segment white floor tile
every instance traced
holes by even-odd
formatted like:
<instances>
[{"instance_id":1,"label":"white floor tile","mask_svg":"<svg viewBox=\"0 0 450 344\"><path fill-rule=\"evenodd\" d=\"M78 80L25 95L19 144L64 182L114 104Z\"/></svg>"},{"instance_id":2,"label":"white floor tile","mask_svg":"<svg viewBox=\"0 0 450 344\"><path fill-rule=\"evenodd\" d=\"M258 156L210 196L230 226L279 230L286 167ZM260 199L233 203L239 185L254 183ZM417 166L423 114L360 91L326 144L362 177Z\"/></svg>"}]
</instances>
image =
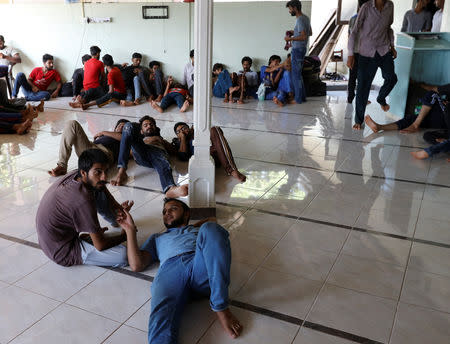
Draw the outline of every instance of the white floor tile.
<instances>
[{"instance_id":1,"label":"white floor tile","mask_svg":"<svg viewBox=\"0 0 450 344\"><path fill-rule=\"evenodd\" d=\"M147 332L143 331L123 325L116 331L105 341L103 343L108 344L112 344L133 343L145 343L147 340Z\"/></svg>"}]
</instances>

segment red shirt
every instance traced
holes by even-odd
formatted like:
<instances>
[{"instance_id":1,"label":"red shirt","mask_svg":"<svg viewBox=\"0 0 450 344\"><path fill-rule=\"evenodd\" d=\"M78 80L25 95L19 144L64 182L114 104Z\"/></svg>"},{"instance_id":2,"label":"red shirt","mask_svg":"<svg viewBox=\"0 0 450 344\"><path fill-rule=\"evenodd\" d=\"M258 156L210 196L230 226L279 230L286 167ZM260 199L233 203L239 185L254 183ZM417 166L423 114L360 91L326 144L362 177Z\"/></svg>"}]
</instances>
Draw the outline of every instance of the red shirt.
<instances>
[{"instance_id":1,"label":"red shirt","mask_svg":"<svg viewBox=\"0 0 450 344\"><path fill-rule=\"evenodd\" d=\"M84 73L83 88L86 90L94 88L100 87L100 83L99 81L100 77L104 72L104 63L94 58L92 58L86 62L85 61L84 68Z\"/></svg>"},{"instance_id":2,"label":"red shirt","mask_svg":"<svg viewBox=\"0 0 450 344\"><path fill-rule=\"evenodd\" d=\"M55 69L51 70L48 70L44 76L44 74L43 67L37 67L32 70L32 71L29 76L30 79L33 80L33 84L42 91L46 91L48 87L53 81L60 82L61 78L59 74Z\"/></svg>"},{"instance_id":3,"label":"red shirt","mask_svg":"<svg viewBox=\"0 0 450 344\"><path fill-rule=\"evenodd\" d=\"M168 93L179 93L186 97L188 94L188 90L181 88L170 88Z\"/></svg>"},{"instance_id":4,"label":"red shirt","mask_svg":"<svg viewBox=\"0 0 450 344\"><path fill-rule=\"evenodd\" d=\"M108 85L113 85L113 87L114 91L122 94L126 94L126 89L124 80L122 74L118 68L117 67L113 67L109 72L107 77L108 81Z\"/></svg>"}]
</instances>

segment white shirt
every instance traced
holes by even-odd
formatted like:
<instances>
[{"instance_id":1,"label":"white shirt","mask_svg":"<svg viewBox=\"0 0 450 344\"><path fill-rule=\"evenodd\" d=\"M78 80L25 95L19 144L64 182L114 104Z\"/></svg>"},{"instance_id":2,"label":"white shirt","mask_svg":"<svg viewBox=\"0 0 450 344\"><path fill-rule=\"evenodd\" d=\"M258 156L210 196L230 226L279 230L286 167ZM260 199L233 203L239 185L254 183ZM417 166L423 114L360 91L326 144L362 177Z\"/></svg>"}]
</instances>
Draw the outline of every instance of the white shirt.
<instances>
[{"instance_id":1,"label":"white shirt","mask_svg":"<svg viewBox=\"0 0 450 344\"><path fill-rule=\"evenodd\" d=\"M245 74L247 81L249 87L254 87L258 86L258 77L257 73L251 70ZM238 72L238 75L240 75L244 73L244 71L242 70Z\"/></svg>"},{"instance_id":2,"label":"white shirt","mask_svg":"<svg viewBox=\"0 0 450 344\"><path fill-rule=\"evenodd\" d=\"M183 79L183 84L188 86L188 88L189 88L194 85L193 75L194 73L194 66L191 61L185 66L184 70Z\"/></svg>"},{"instance_id":3,"label":"white shirt","mask_svg":"<svg viewBox=\"0 0 450 344\"><path fill-rule=\"evenodd\" d=\"M435 13L433 17L432 27L431 32L440 32L442 19L443 9L441 9L436 12Z\"/></svg>"},{"instance_id":4,"label":"white shirt","mask_svg":"<svg viewBox=\"0 0 450 344\"><path fill-rule=\"evenodd\" d=\"M18 54L18 51L14 49L15 48L9 46L5 46L4 48L0 50L0 53L4 54L4 55L13 57L14 55ZM0 65L8 65L12 64L10 61L4 58L0 58Z\"/></svg>"}]
</instances>

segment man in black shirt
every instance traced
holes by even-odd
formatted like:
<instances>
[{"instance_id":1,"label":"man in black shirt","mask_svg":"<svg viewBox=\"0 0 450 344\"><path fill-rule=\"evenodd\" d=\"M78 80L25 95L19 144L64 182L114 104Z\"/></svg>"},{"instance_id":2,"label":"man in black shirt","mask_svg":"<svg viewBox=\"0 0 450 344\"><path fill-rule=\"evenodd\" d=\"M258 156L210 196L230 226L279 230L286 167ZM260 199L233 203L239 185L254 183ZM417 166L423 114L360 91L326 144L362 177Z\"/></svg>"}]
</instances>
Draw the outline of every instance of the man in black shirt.
<instances>
[{"instance_id":1,"label":"man in black shirt","mask_svg":"<svg viewBox=\"0 0 450 344\"><path fill-rule=\"evenodd\" d=\"M62 135L60 146L59 159L57 166L48 172L52 176L59 176L67 173L67 163L70 157L72 150L72 146L74 146L77 156L80 156L83 151L94 148L102 150L108 157L110 164L113 164L117 159L119 152L123 126L129 121L125 119L120 119L116 124L113 131L103 131L95 135L93 142L89 140L79 122L72 120L67 123Z\"/></svg>"},{"instance_id":2,"label":"man in black shirt","mask_svg":"<svg viewBox=\"0 0 450 344\"><path fill-rule=\"evenodd\" d=\"M82 67L75 70L72 77L72 81L73 99L75 100L78 95L80 95L81 91L83 88L84 71L84 67ZM89 60L91 56L87 54L82 57L82 62L83 66L84 66L85 62Z\"/></svg>"}]
</instances>

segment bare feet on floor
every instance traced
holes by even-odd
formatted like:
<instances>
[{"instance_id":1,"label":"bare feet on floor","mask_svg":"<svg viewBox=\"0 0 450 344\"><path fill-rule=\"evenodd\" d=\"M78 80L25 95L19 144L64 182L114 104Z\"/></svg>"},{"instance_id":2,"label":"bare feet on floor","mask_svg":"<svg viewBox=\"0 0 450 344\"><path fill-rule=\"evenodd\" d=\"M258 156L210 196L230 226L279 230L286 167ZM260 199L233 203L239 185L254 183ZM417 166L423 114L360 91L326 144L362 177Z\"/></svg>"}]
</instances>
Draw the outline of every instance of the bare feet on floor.
<instances>
[{"instance_id":1,"label":"bare feet on floor","mask_svg":"<svg viewBox=\"0 0 450 344\"><path fill-rule=\"evenodd\" d=\"M79 102L69 102L69 106L73 108L81 108L82 106L83 105Z\"/></svg>"},{"instance_id":2,"label":"bare feet on floor","mask_svg":"<svg viewBox=\"0 0 450 344\"><path fill-rule=\"evenodd\" d=\"M127 174L125 169L121 168L119 168L119 170L116 176L110 181L111 185L116 186L124 185L128 178Z\"/></svg>"},{"instance_id":3,"label":"bare feet on floor","mask_svg":"<svg viewBox=\"0 0 450 344\"><path fill-rule=\"evenodd\" d=\"M242 99L238 99L237 102L237 104L244 104L244 101Z\"/></svg>"},{"instance_id":4,"label":"bare feet on floor","mask_svg":"<svg viewBox=\"0 0 450 344\"><path fill-rule=\"evenodd\" d=\"M382 105L380 104L382 110L386 112L389 111L390 107L388 104Z\"/></svg>"},{"instance_id":5,"label":"bare feet on floor","mask_svg":"<svg viewBox=\"0 0 450 344\"><path fill-rule=\"evenodd\" d=\"M38 112L44 112L44 100L41 100L40 103L36 108Z\"/></svg>"},{"instance_id":6,"label":"bare feet on floor","mask_svg":"<svg viewBox=\"0 0 450 344\"><path fill-rule=\"evenodd\" d=\"M425 159L429 157L428 153L424 150L420 150L420 151L411 152L410 154L415 158L421 160Z\"/></svg>"},{"instance_id":7,"label":"bare feet on floor","mask_svg":"<svg viewBox=\"0 0 450 344\"><path fill-rule=\"evenodd\" d=\"M402 130L400 130L400 133L414 133L419 131L419 128L415 126L413 125L415 124L413 124L408 127Z\"/></svg>"},{"instance_id":8,"label":"bare feet on floor","mask_svg":"<svg viewBox=\"0 0 450 344\"><path fill-rule=\"evenodd\" d=\"M165 194L167 198L176 198L183 197L188 195L188 184L184 184L184 185L177 186L173 186L169 188Z\"/></svg>"},{"instance_id":9,"label":"bare feet on floor","mask_svg":"<svg viewBox=\"0 0 450 344\"><path fill-rule=\"evenodd\" d=\"M67 173L67 168L57 165L56 167L49 171L48 172L51 176L55 177L59 176L64 175Z\"/></svg>"},{"instance_id":10,"label":"bare feet on floor","mask_svg":"<svg viewBox=\"0 0 450 344\"><path fill-rule=\"evenodd\" d=\"M136 105L135 102L131 101L124 100L120 100L120 105L126 107L130 106L134 106Z\"/></svg>"},{"instance_id":11,"label":"bare feet on floor","mask_svg":"<svg viewBox=\"0 0 450 344\"><path fill-rule=\"evenodd\" d=\"M284 105L277 97L273 97L273 102L278 105L278 106L283 107Z\"/></svg>"},{"instance_id":12,"label":"bare feet on floor","mask_svg":"<svg viewBox=\"0 0 450 344\"><path fill-rule=\"evenodd\" d=\"M374 133L377 133L379 130L378 124L374 121L373 120L370 115L366 115L365 118L365 123L371 128Z\"/></svg>"},{"instance_id":13,"label":"bare feet on floor","mask_svg":"<svg viewBox=\"0 0 450 344\"><path fill-rule=\"evenodd\" d=\"M153 109L157 110L158 112L163 113L163 109L155 102L157 101L152 100L150 103Z\"/></svg>"},{"instance_id":14,"label":"bare feet on floor","mask_svg":"<svg viewBox=\"0 0 450 344\"><path fill-rule=\"evenodd\" d=\"M161 101L163 97L162 95L158 95L158 96L155 101L157 102L161 102Z\"/></svg>"},{"instance_id":15,"label":"bare feet on floor","mask_svg":"<svg viewBox=\"0 0 450 344\"><path fill-rule=\"evenodd\" d=\"M216 314L218 318L220 323L229 336L234 339L236 338L241 334L243 327L240 323L238 319L233 315L229 309L220 312L216 312Z\"/></svg>"},{"instance_id":16,"label":"bare feet on floor","mask_svg":"<svg viewBox=\"0 0 450 344\"><path fill-rule=\"evenodd\" d=\"M22 135L28 133L32 125L32 123L31 119L28 119L22 123L14 125L13 128L16 132L17 134Z\"/></svg>"},{"instance_id":17,"label":"bare feet on floor","mask_svg":"<svg viewBox=\"0 0 450 344\"><path fill-rule=\"evenodd\" d=\"M362 125L360 123L356 123L353 125L353 129L358 130L362 130Z\"/></svg>"},{"instance_id":18,"label":"bare feet on floor","mask_svg":"<svg viewBox=\"0 0 450 344\"><path fill-rule=\"evenodd\" d=\"M190 104L188 100L184 100L186 101L184 102L182 107L180 108L180 112L186 112L189 107Z\"/></svg>"},{"instance_id":19,"label":"bare feet on floor","mask_svg":"<svg viewBox=\"0 0 450 344\"><path fill-rule=\"evenodd\" d=\"M245 182L246 180L246 176L237 170L235 170L231 172L231 176L236 179L240 181L241 182Z\"/></svg>"}]
</instances>

